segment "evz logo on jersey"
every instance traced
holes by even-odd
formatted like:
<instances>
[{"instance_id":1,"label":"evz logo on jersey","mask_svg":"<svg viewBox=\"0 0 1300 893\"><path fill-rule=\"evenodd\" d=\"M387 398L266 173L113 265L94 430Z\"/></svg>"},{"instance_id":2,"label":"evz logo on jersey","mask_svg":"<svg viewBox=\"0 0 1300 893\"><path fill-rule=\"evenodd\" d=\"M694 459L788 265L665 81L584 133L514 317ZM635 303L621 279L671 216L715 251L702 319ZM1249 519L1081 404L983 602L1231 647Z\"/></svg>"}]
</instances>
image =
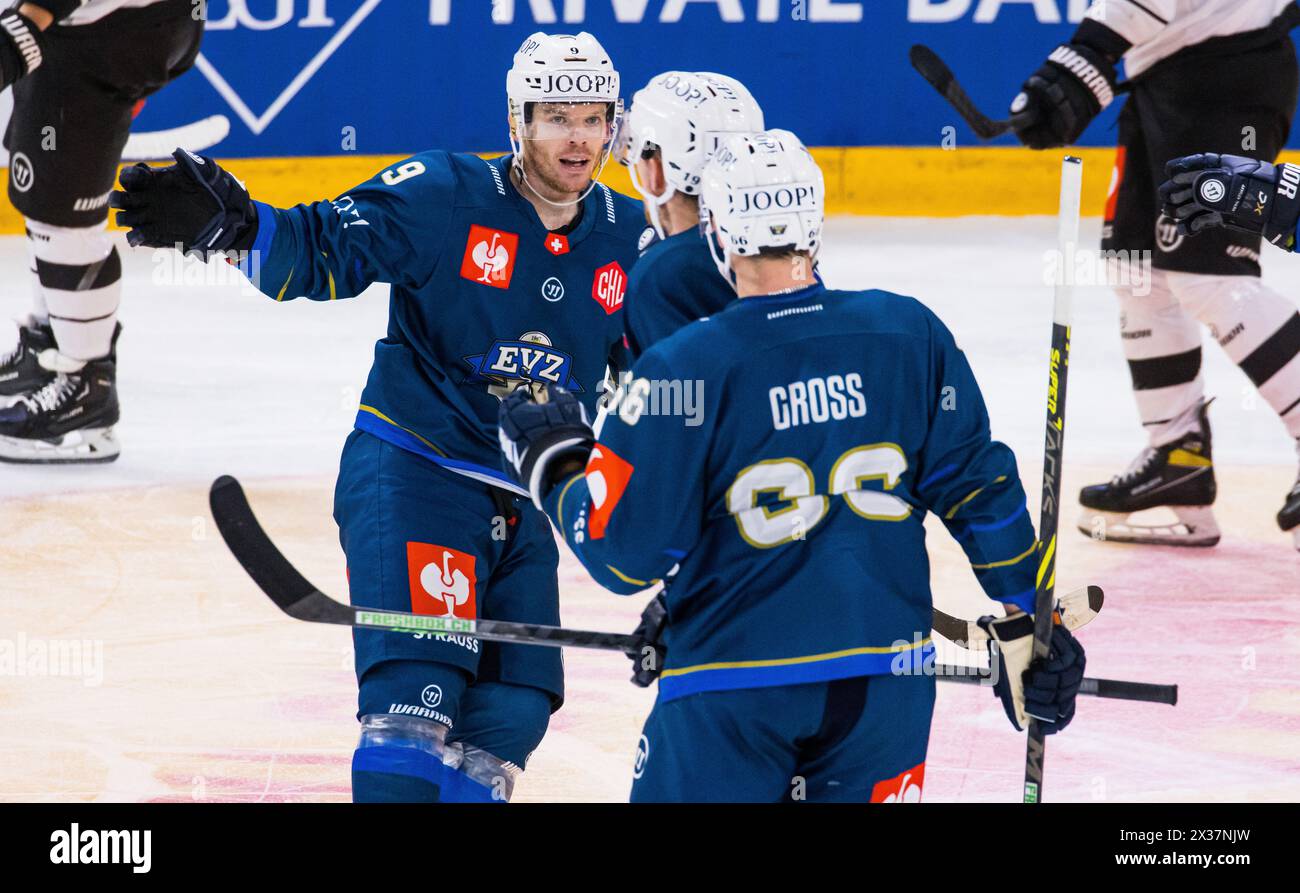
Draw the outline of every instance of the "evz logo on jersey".
<instances>
[{"instance_id":1,"label":"evz logo on jersey","mask_svg":"<svg viewBox=\"0 0 1300 893\"><path fill-rule=\"evenodd\" d=\"M508 289L517 255L518 235L512 233L472 224L470 228L460 273L463 278L499 289Z\"/></svg>"},{"instance_id":2,"label":"evz logo on jersey","mask_svg":"<svg viewBox=\"0 0 1300 893\"><path fill-rule=\"evenodd\" d=\"M620 264L615 261L596 269L593 282L592 297L605 311L608 316L621 309L626 291L627 276Z\"/></svg>"},{"instance_id":3,"label":"evz logo on jersey","mask_svg":"<svg viewBox=\"0 0 1300 893\"><path fill-rule=\"evenodd\" d=\"M469 381L486 381L506 387L498 396L504 396L516 383L527 382L558 385L575 392L581 392L583 388L573 373L573 359L568 353L555 349L547 336L539 332L528 332L516 340L496 340L485 353L463 358L473 368Z\"/></svg>"},{"instance_id":4,"label":"evz logo on jersey","mask_svg":"<svg viewBox=\"0 0 1300 893\"><path fill-rule=\"evenodd\" d=\"M890 779L876 783L872 789L871 803L916 803L921 801L925 767L924 762Z\"/></svg>"},{"instance_id":5,"label":"evz logo on jersey","mask_svg":"<svg viewBox=\"0 0 1300 893\"><path fill-rule=\"evenodd\" d=\"M476 560L474 555L444 546L417 542L407 542L409 584L413 614L471 619L476 619Z\"/></svg>"}]
</instances>

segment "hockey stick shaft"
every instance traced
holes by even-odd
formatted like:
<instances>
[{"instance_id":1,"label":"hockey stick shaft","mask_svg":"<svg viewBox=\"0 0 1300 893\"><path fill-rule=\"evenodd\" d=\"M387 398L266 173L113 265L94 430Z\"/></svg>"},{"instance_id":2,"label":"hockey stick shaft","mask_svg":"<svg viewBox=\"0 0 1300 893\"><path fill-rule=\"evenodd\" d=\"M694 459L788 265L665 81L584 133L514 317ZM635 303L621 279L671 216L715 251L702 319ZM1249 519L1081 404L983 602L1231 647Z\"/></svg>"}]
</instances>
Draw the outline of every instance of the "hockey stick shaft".
<instances>
[{"instance_id":1,"label":"hockey stick shaft","mask_svg":"<svg viewBox=\"0 0 1300 893\"><path fill-rule=\"evenodd\" d=\"M1049 653L1055 603L1055 583L1067 388L1069 363L1071 305L1073 297L1073 258L1078 244L1081 210L1082 160L1067 155L1063 161L1058 226L1057 264L1046 407L1046 425L1039 532L1040 558L1036 579L1033 659L1045 660ZM1024 772L1023 803L1041 803L1045 754L1045 737L1039 721L1030 718Z\"/></svg>"},{"instance_id":2,"label":"hockey stick shaft","mask_svg":"<svg viewBox=\"0 0 1300 893\"><path fill-rule=\"evenodd\" d=\"M930 48L919 44L911 48L909 58L913 68L929 82L961 116L980 140L988 141L1004 134L1016 127L1020 119L1014 116L1010 119L996 120L984 114L975 104L958 81L949 66ZM1130 83L1126 82L1115 86L1116 95L1128 92L1131 88Z\"/></svg>"},{"instance_id":3,"label":"hockey stick shaft","mask_svg":"<svg viewBox=\"0 0 1300 893\"><path fill-rule=\"evenodd\" d=\"M1101 698L1176 705L1178 694L1178 686L1085 677L1082 681L1079 694ZM939 665L935 668L937 676L943 681L958 682L970 684L991 685L990 677L986 674L971 674L961 667Z\"/></svg>"},{"instance_id":4,"label":"hockey stick shaft","mask_svg":"<svg viewBox=\"0 0 1300 893\"><path fill-rule=\"evenodd\" d=\"M425 633L467 635L481 640L554 647L576 647L619 652L639 657L642 641L635 636L512 622L439 617L348 606L334 600L307 581L272 542L255 517L243 491L234 477L224 476L213 482L209 503L218 529L234 556L259 587L282 611L298 620L403 633ZM1080 692L1096 696L1172 703L1152 694L1151 690L1171 687L1086 679ZM938 680L980 684L988 681L988 672L978 668L938 665L932 668ZM1122 693L1102 694L1113 686L1122 686Z\"/></svg>"}]
</instances>

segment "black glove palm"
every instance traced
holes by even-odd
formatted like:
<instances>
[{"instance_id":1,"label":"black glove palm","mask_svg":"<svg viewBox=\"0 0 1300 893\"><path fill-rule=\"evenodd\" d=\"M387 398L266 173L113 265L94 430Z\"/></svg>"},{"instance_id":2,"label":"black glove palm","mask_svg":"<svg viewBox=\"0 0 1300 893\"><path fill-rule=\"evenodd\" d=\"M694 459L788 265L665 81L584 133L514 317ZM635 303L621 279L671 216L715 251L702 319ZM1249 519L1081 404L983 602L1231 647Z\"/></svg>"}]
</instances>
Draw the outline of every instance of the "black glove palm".
<instances>
[{"instance_id":1,"label":"black glove palm","mask_svg":"<svg viewBox=\"0 0 1300 893\"><path fill-rule=\"evenodd\" d=\"M213 252L248 250L254 242L257 230L256 212L247 192L238 181L209 158L178 149L173 154L176 163L165 167L153 168L141 163L124 170L119 178L123 190L110 193L109 206L120 210L115 219L118 225L129 229L127 240L131 246L175 247L187 254L196 254L206 261Z\"/></svg>"}]
</instances>

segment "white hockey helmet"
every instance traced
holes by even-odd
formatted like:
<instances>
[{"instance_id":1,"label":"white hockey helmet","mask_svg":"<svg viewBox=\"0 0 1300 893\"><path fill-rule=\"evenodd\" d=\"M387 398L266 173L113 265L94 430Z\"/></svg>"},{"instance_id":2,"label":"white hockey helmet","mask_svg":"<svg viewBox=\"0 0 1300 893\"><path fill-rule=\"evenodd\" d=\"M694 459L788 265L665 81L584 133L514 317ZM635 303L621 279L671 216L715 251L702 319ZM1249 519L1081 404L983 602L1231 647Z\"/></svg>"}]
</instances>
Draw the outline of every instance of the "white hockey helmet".
<instances>
[{"instance_id":1,"label":"white hockey helmet","mask_svg":"<svg viewBox=\"0 0 1300 893\"><path fill-rule=\"evenodd\" d=\"M766 250L809 251L814 257L819 247L824 220L824 177L819 167L799 138L789 131L777 129L732 136L719 147L703 170L700 194L700 222L720 273L730 280L730 256L754 257Z\"/></svg>"},{"instance_id":2,"label":"white hockey helmet","mask_svg":"<svg viewBox=\"0 0 1300 893\"><path fill-rule=\"evenodd\" d=\"M524 158L524 141L531 118L531 105L535 103L606 103L609 108L606 118L605 148L586 192L574 202L558 203L566 205L580 201L590 191L606 162L622 115L622 102L619 96L620 80L609 56L596 38L588 32L570 35L536 32L527 38L516 53L506 79L512 149L517 159Z\"/></svg>"},{"instance_id":3,"label":"white hockey helmet","mask_svg":"<svg viewBox=\"0 0 1300 893\"><path fill-rule=\"evenodd\" d=\"M659 74L634 95L615 148L615 158L629 168L632 182L645 201L653 226L661 239L666 235L659 219L658 208L675 194L699 195L701 174L705 164L721 142L733 134L764 130L763 112L746 87L734 78L715 73L670 71ZM660 196L650 195L638 180L635 162L655 149L659 150L668 189Z\"/></svg>"}]
</instances>

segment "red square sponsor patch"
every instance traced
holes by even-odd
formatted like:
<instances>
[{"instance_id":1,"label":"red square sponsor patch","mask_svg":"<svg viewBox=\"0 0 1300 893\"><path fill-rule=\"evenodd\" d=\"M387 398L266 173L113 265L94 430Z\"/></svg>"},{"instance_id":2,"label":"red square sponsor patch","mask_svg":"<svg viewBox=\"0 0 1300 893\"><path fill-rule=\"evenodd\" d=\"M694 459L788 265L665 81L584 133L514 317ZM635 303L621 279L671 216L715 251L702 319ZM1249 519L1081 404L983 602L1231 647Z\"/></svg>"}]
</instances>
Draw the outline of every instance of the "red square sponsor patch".
<instances>
[{"instance_id":1,"label":"red square sponsor patch","mask_svg":"<svg viewBox=\"0 0 1300 893\"><path fill-rule=\"evenodd\" d=\"M627 282L627 276L620 264L615 261L598 268L595 272L593 283L592 297L605 311L609 315L619 310L623 304Z\"/></svg>"},{"instance_id":2,"label":"red square sponsor patch","mask_svg":"<svg viewBox=\"0 0 1300 893\"><path fill-rule=\"evenodd\" d=\"M547 250L554 255L558 256L569 253L570 248L568 240L565 235L557 233L550 233L546 238L544 244Z\"/></svg>"},{"instance_id":3,"label":"red square sponsor patch","mask_svg":"<svg viewBox=\"0 0 1300 893\"><path fill-rule=\"evenodd\" d=\"M605 445L597 443L591 453L585 471L585 477L592 504L589 531L592 539L603 539L611 515L624 493L635 467L620 457Z\"/></svg>"},{"instance_id":4,"label":"red square sponsor patch","mask_svg":"<svg viewBox=\"0 0 1300 893\"><path fill-rule=\"evenodd\" d=\"M876 783L872 789L871 803L917 803L921 801L925 766L924 762L890 779Z\"/></svg>"},{"instance_id":5,"label":"red square sponsor patch","mask_svg":"<svg viewBox=\"0 0 1300 893\"><path fill-rule=\"evenodd\" d=\"M470 228L460 273L463 278L482 284L501 289L509 287L517 255L518 235L472 223Z\"/></svg>"},{"instance_id":6,"label":"red square sponsor patch","mask_svg":"<svg viewBox=\"0 0 1300 893\"><path fill-rule=\"evenodd\" d=\"M476 559L474 555L439 545L414 542L407 542L407 553L412 612L423 615L476 619Z\"/></svg>"}]
</instances>

